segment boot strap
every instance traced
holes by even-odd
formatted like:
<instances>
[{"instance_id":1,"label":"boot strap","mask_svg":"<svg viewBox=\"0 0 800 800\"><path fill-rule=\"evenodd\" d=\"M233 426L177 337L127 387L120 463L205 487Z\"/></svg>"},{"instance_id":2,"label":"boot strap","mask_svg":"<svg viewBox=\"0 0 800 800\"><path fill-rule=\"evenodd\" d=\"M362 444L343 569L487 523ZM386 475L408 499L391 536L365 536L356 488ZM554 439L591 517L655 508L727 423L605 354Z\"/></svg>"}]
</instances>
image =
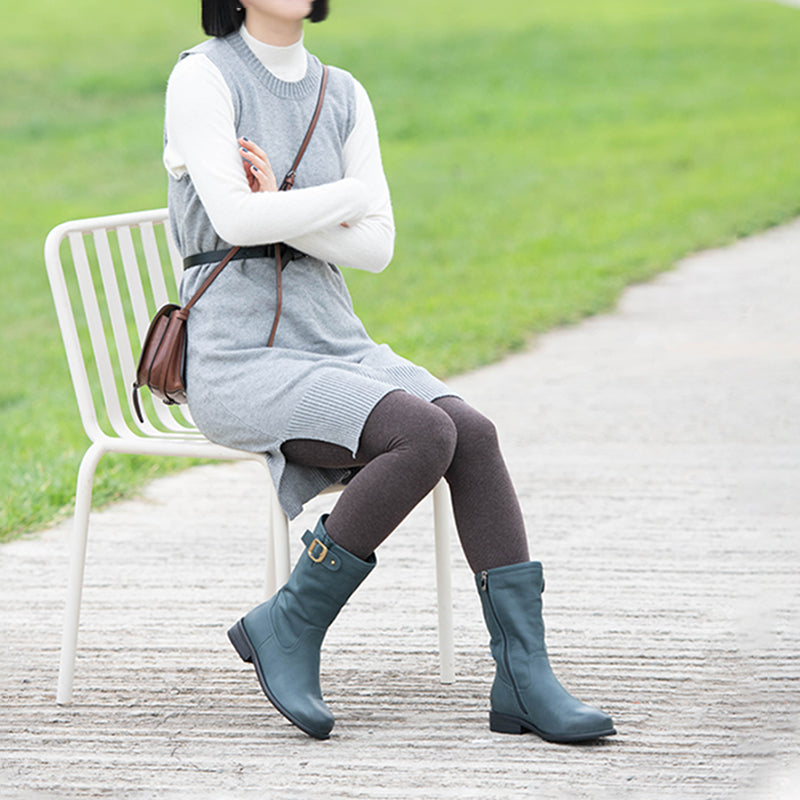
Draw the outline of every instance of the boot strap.
<instances>
[{"instance_id":1,"label":"boot strap","mask_svg":"<svg viewBox=\"0 0 800 800\"><path fill-rule=\"evenodd\" d=\"M303 543L307 546L306 555L315 563L320 564L333 571L339 570L341 566L341 559L324 543L308 529L302 536Z\"/></svg>"}]
</instances>

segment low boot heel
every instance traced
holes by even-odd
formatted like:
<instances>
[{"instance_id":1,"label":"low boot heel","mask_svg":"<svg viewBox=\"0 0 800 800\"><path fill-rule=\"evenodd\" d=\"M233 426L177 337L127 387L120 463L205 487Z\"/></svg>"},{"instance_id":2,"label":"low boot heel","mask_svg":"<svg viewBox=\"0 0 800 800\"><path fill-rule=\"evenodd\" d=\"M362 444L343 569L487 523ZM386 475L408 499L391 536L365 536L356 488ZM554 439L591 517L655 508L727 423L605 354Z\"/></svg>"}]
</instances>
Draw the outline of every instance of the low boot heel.
<instances>
[{"instance_id":1,"label":"low boot heel","mask_svg":"<svg viewBox=\"0 0 800 800\"><path fill-rule=\"evenodd\" d=\"M243 661L251 664L253 660L252 648L243 626L243 620L240 619L237 623L228 630L227 635L231 643Z\"/></svg>"},{"instance_id":2,"label":"low boot heel","mask_svg":"<svg viewBox=\"0 0 800 800\"><path fill-rule=\"evenodd\" d=\"M490 712L490 731L494 732L510 734L522 734L528 730L515 719L496 712Z\"/></svg>"}]
</instances>

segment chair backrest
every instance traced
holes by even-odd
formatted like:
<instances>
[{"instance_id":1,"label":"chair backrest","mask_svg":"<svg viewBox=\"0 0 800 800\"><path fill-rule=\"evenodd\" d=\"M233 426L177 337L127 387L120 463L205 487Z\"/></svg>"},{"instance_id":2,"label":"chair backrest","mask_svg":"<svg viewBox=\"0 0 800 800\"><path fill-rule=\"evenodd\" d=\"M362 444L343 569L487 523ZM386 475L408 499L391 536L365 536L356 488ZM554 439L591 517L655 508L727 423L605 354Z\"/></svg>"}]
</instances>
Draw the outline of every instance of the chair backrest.
<instances>
[{"instance_id":1,"label":"chair backrest","mask_svg":"<svg viewBox=\"0 0 800 800\"><path fill-rule=\"evenodd\" d=\"M133 412L131 391L142 342L155 311L164 303L177 301L182 263L169 231L167 209L148 211L71 221L57 226L49 233L45 245L45 260L60 327L83 425L92 442L107 436L127 437L144 435L153 437L199 436L186 407L166 406L159 401L153 402L146 390L142 396L145 422L141 423Z\"/></svg>"}]
</instances>

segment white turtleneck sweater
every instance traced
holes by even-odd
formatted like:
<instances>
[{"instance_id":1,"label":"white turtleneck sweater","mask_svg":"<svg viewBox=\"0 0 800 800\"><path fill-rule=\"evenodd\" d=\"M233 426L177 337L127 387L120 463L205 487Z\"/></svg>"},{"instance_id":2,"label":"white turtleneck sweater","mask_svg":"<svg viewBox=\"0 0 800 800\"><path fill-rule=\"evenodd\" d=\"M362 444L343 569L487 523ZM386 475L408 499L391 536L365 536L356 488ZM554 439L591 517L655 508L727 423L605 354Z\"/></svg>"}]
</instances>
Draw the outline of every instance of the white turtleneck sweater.
<instances>
[{"instance_id":1,"label":"white turtleneck sweater","mask_svg":"<svg viewBox=\"0 0 800 800\"><path fill-rule=\"evenodd\" d=\"M369 97L359 82L355 80L356 116L354 127L343 147L344 179L330 184L285 192L251 192L245 176L234 123L234 108L229 89L217 67L204 54L194 54L179 61L172 73L167 87L165 120L167 141L162 161L170 174L177 178L188 172L215 230L230 244L247 245L282 241L310 255L332 263L377 272L389 264L393 251L395 233L390 196L382 165L376 123ZM272 46L256 40L242 25L241 34L248 46L270 72L283 81L296 82L306 75L307 55L302 39L287 47ZM268 143L256 141L266 151L269 156Z\"/></svg>"}]
</instances>

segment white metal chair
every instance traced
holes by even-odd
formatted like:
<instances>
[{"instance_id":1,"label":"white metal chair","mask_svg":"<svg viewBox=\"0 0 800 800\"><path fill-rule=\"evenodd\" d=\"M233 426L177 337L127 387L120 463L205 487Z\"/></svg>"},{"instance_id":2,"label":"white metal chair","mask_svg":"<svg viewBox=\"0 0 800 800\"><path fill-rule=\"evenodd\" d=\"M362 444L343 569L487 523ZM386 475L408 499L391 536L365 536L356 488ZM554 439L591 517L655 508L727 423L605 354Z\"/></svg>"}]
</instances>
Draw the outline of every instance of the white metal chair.
<instances>
[{"instance_id":1,"label":"white metal chair","mask_svg":"<svg viewBox=\"0 0 800 800\"><path fill-rule=\"evenodd\" d=\"M166 208L66 222L51 230L45 244L45 260L82 423L92 443L83 457L77 479L73 537L57 696L59 705L71 702L91 498L95 471L101 457L109 452L256 461L265 467L270 506L267 528L267 597L288 579L290 564L288 520L280 507L264 456L212 444L198 431L185 407L168 406L151 400L147 391L142 393L143 424L132 411L131 390L141 342L156 309L166 302L175 301L183 265L169 233ZM450 683L454 678L451 582L448 547L450 522L445 483L441 482L433 492L441 682Z\"/></svg>"}]
</instances>

